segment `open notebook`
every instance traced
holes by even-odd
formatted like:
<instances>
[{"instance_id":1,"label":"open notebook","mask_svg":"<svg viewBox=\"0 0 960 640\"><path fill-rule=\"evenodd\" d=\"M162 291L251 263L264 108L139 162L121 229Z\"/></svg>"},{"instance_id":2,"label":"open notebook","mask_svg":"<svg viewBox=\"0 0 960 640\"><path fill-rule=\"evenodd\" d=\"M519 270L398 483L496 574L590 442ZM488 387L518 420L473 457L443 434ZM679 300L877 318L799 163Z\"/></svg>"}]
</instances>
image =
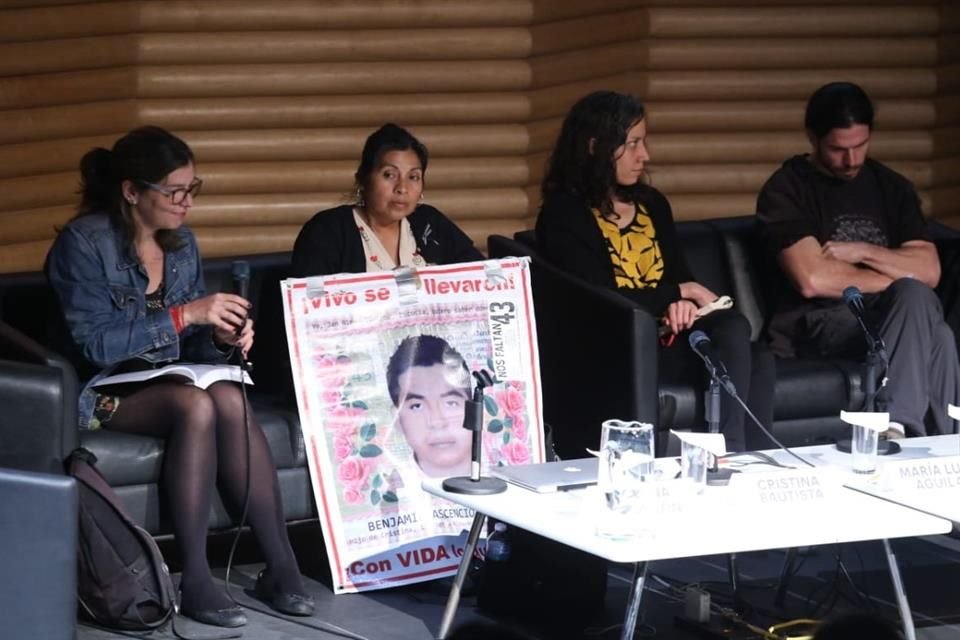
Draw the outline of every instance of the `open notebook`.
<instances>
[{"instance_id":1,"label":"open notebook","mask_svg":"<svg viewBox=\"0 0 960 640\"><path fill-rule=\"evenodd\" d=\"M511 483L540 493L544 493L582 488L596 484L598 471L598 458L593 457L580 459L556 461L542 464L527 464L490 468L490 474L501 478Z\"/></svg>"}]
</instances>

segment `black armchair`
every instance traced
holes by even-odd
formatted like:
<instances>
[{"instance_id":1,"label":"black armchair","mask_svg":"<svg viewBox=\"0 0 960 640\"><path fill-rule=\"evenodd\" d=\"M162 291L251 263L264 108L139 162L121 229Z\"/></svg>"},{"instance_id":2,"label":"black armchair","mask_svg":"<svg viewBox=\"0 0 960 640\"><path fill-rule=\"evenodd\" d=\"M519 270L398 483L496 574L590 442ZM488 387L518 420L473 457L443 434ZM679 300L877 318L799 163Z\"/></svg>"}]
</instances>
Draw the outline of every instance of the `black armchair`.
<instances>
[{"instance_id":1,"label":"black armchair","mask_svg":"<svg viewBox=\"0 0 960 640\"><path fill-rule=\"evenodd\" d=\"M62 461L77 445L76 401L78 390L77 377L71 364L57 354L38 344L18 330L0 321L0 405L3 409L0 419L0 466L32 471L62 473Z\"/></svg>"},{"instance_id":2,"label":"black armchair","mask_svg":"<svg viewBox=\"0 0 960 640\"><path fill-rule=\"evenodd\" d=\"M596 449L599 445L600 424L607 418L616 417L639 420L659 425L663 423L658 399L656 354L657 324L651 315L622 296L605 289L591 286L579 279L558 269L539 257L529 245L506 237L494 235L487 240L490 257L531 256L531 276L538 334L545 421L553 427L554 448L563 459L585 457L585 448Z\"/></svg>"}]
</instances>

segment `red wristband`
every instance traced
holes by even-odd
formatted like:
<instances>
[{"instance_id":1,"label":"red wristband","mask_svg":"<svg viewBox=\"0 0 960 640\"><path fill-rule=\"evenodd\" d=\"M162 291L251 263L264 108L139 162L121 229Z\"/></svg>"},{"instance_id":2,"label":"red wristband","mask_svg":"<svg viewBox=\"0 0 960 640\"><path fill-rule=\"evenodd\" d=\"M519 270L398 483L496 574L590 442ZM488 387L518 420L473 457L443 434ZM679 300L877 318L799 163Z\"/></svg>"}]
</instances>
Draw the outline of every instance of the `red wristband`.
<instances>
[{"instance_id":1,"label":"red wristband","mask_svg":"<svg viewBox=\"0 0 960 640\"><path fill-rule=\"evenodd\" d=\"M185 328L183 306L176 306L171 308L170 309L170 313L176 334L180 334Z\"/></svg>"}]
</instances>

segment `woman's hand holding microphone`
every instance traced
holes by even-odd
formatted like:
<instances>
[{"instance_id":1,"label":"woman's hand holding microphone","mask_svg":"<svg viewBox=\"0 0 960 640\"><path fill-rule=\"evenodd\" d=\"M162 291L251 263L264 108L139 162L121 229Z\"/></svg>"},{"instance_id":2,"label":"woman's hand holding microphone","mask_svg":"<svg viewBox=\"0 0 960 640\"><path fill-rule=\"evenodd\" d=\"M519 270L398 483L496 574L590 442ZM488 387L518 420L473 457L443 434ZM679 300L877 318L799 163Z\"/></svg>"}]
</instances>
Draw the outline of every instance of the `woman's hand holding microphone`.
<instances>
[{"instance_id":1,"label":"woman's hand holding microphone","mask_svg":"<svg viewBox=\"0 0 960 640\"><path fill-rule=\"evenodd\" d=\"M239 295L221 292L212 294L195 300L183 306L184 325L213 325L214 339L219 344L239 347L245 359L253 343L254 336L253 323L248 316L251 305L248 301Z\"/></svg>"}]
</instances>

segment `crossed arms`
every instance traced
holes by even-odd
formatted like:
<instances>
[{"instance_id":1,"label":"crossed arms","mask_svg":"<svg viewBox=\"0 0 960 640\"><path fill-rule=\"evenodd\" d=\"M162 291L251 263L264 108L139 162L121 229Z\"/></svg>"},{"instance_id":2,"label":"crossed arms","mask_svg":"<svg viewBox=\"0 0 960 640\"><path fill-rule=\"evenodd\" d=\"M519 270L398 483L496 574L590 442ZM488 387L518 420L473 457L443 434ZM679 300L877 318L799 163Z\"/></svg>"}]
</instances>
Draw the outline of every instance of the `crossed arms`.
<instances>
[{"instance_id":1,"label":"crossed arms","mask_svg":"<svg viewBox=\"0 0 960 640\"><path fill-rule=\"evenodd\" d=\"M893 280L905 277L915 278L933 288L940 280L940 264L934 243L923 240L905 241L899 248L891 249L863 242L841 242L831 241L822 245L812 236L806 236L778 253L778 260L781 267L799 293L805 298L821 297L840 298L844 289L854 285L864 293L875 293L885 290Z\"/></svg>"}]
</instances>

